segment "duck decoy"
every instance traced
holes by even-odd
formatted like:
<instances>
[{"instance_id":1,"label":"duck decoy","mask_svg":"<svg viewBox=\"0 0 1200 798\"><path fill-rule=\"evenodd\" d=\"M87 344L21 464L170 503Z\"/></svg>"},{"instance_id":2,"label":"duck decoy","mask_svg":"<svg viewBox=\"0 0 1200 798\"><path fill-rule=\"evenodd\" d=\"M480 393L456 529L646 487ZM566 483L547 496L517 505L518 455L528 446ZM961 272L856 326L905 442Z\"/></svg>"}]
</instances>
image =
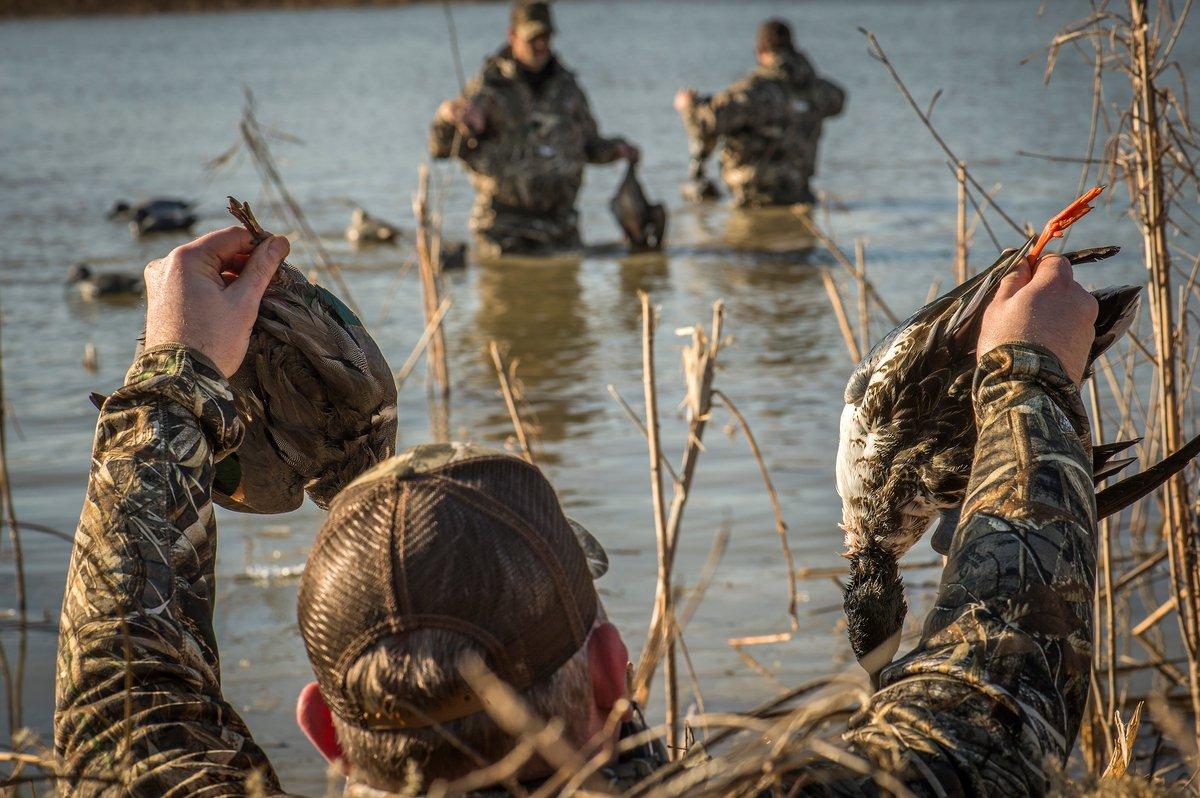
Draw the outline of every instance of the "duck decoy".
<instances>
[{"instance_id":1,"label":"duck decoy","mask_svg":"<svg viewBox=\"0 0 1200 798\"><path fill-rule=\"evenodd\" d=\"M143 278L132 274L117 272L94 273L87 263L79 263L70 267L66 284L75 286L82 298L89 301L104 298L139 298L144 292L145 286Z\"/></svg>"},{"instance_id":2,"label":"duck decoy","mask_svg":"<svg viewBox=\"0 0 1200 798\"><path fill-rule=\"evenodd\" d=\"M383 355L354 312L328 290L308 281L298 269L284 262L262 298L245 360L230 380L239 414L245 426L245 440L236 452L217 464L213 495L219 505L242 512L275 513L296 509L306 494L324 509L339 489L364 470L394 454L397 430L395 381ZM257 222L248 204L230 198L229 210L257 243L270 237Z\"/></svg>"},{"instance_id":3,"label":"duck decoy","mask_svg":"<svg viewBox=\"0 0 1200 798\"><path fill-rule=\"evenodd\" d=\"M443 239L440 248L440 268L444 271L457 271L465 268L467 264L467 254L468 248L466 242L456 241L448 241Z\"/></svg>"},{"instance_id":4,"label":"duck decoy","mask_svg":"<svg viewBox=\"0 0 1200 798\"><path fill-rule=\"evenodd\" d=\"M351 220L346 229L344 234L347 241L356 246L383 243L394 244L401 238L401 231L398 227L371 216L364 209L357 207L353 210Z\"/></svg>"},{"instance_id":5,"label":"duck decoy","mask_svg":"<svg viewBox=\"0 0 1200 798\"><path fill-rule=\"evenodd\" d=\"M666 227L666 212L663 204L651 204L647 199L640 183L637 178L635 165L630 163L621 184L610 202L610 208L630 245L637 249L660 249L663 244Z\"/></svg>"},{"instance_id":6,"label":"duck decoy","mask_svg":"<svg viewBox=\"0 0 1200 798\"><path fill-rule=\"evenodd\" d=\"M123 201L116 202L107 216L111 219L128 220L131 233L135 238L147 234L169 232L188 231L198 219L192 211L194 203L172 198L155 198L148 201L132 205Z\"/></svg>"},{"instance_id":7,"label":"duck decoy","mask_svg":"<svg viewBox=\"0 0 1200 798\"><path fill-rule=\"evenodd\" d=\"M194 203L179 199L158 197L139 203L134 204L124 201L117 201L110 210L108 214L108 219L128 221L132 220L140 213L145 213L157 215L165 215L188 212L194 207Z\"/></svg>"},{"instance_id":8,"label":"duck decoy","mask_svg":"<svg viewBox=\"0 0 1200 798\"><path fill-rule=\"evenodd\" d=\"M1018 250L1007 250L992 266L924 306L880 340L856 367L845 388L836 467L837 486L843 507L842 530L851 573L843 596L850 641L854 654L876 685L879 674L896 653L907 608L897 559L915 545L940 513L943 519L934 537L935 548L947 552L970 475L976 436L970 393L975 364L975 348L983 313L1003 278L1024 258L1035 264L1047 243L1092 209L1089 204L1104 187L1096 187L1049 221L1039 237L1032 237ZM1200 452L1200 436L1153 467L1101 491L1096 498L1101 517L1116 512L1152 491ZM1139 298L1141 286L1120 286L1093 291L1100 306L1086 374L1090 376L1092 362L1130 328ZM1113 459L1136 440L1094 448L1094 479L1106 479L1133 459ZM1111 246L1063 254L1074 265L1106 259L1120 250Z\"/></svg>"}]
</instances>

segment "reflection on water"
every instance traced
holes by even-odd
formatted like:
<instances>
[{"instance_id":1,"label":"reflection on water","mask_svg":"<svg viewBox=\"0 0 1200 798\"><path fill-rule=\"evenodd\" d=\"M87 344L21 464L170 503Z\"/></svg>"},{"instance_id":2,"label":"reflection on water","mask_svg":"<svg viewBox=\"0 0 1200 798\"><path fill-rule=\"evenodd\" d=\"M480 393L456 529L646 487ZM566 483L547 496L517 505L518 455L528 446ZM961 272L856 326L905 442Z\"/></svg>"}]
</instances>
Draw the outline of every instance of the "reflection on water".
<instances>
[{"instance_id":1,"label":"reflection on water","mask_svg":"<svg viewBox=\"0 0 1200 798\"><path fill-rule=\"evenodd\" d=\"M477 306L474 315L474 328L481 359L490 367L487 343L493 339L507 349L509 359L516 361L539 425L539 436L544 445L572 438L586 428L595 410L578 401L580 391L590 390L582 377L587 371L597 343L588 321L590 314L579 275L583 267L582 259L547 259L540 262L500 262L479 264L476 279ZM502 405L497 405L495 419L509 419Z\"/></svg>"},{"instance_id":2,"label":"reflection on water","mask_svg":"<svg viewBox=\"0 0 1200 798\"><path fill-rule=\"evenodd\" d=\"M784 256L805 253L811 250L816 243L798 217L802 214L810 216L811 210L804 206L780 208L755 208L735 209L728 214L724 234L725 243L734 249L764 253L770 253Z\"/></svg>"},{"instance_id":3,"label":"reflection on water","mask_svg":"<svg viewBox=\"0 0 1200 798\"><path fill-rule=\"evenodd\" d=\"M749 418L777 485L798 566L838 566L840 510L831 473L841 395L850 364L815 268L837 266L805 236L791 210L732 212L723 204L691 206L676 198L687 167L686 142L670 99L678 85L724 86L752 67L754 28L769 14L787 16L816 64L848 90L847 112L827 125L818 187L831 202L828 225L844 245L864 235L871 277L898 314L919 304L933 278L950 276L956 191L939 151L864 48L857 26L874 29L919 99L944 89L935 121L985 184L1003 183L998 199L1016 219L1041 220L1075 195L1077 166L1018 159L1016 149L1076 155L1090 125L1091 72L1067 58L1059 62L1054 83L1044 88L1039 65L1018 62L1066 22L1089 13L1087 1L1003 0L991 3L788 0L633 3L582 0L556 5L562 59L577 71L604 132L625 135L641 146L640 176L650 197L668 199L668 240L664 252L628 255L606 204L624 173L618 165L589 168L580 204L584 250L576 260L478 265L446 275L446 337L452 387L447 428L452 436L500 444L512 434L486 345L493 339L507 346L542 429L541 460L569 511L595 532L612 555L612 569L599 584L610 615L636 651L647 620L656 571L643 437L605 392L610 383L641 410L640 290L661 310L656 356L665 452L677 461L684 442L678 328L709 320L714 299L725 298L730 345L722 354L716 381ZM12 410L10 466L19 517L70 532L78 519L96 414L86 395L119 386L143 322L142 305L83 304L62 286L68 265L86 260L99 268L135 272L185 239L177 235L131 241L126 227L103 218L114 199L174 195L200 200L198 233L226 225L225 194L268 208L253 170L245 163L210 182L202 166L231 142L247 84L256 91L259 118L304 140L273 145L289 187L338 263L383 352L398 369L423 331L419 281L397 275L410 247L352 250L342 237L354 203L411 230L411 200L433 110L458 89L439 3L397 8L44 20L0 23L0 281L6 397ZM320 793L324 770L293 723L290 703L311 674L295 628L296 580L282 576L304 561L323 513L310 505L278 519L219 512L217 628L226 690L294 791ZM718 408L710 426L679 543L679 583L694 584L716 530L728 518L733 536L715 581L686 635L709 709L746 706L774 693L774 685L747 671L725 639L786 629L786 586L772 514L743 437L723 434L729 418ZM11 683L25 666L21 705L2 699L46 740L50 734L56 618L70 547L53 537L28 533L24 549L32 612L48 620L24 637L0 623ZM847 655L833 583L803 583L802 628L793 641L754 652L785 683L823 674ZM468 70L501 42L508 11L498 4L452 5ZM449 186L443 223L448 237L465 241L472 192L460 169L434 163L431 187ZM399 392L400 443L406 447L431 437L421 366ZM1072 244L1138 244L1132 226L1117 212L1100 210L1072 234ZM1092 266L1097 284L1142 279L1136 257ZM12 605L13 579L7 539L0 555L0 611ZM1175 47L1186 71L1200 68L1194 25ZM95 342L100 371L89 375L79 364L86 341ZM995 254L981 235L970 259L986 264Z\"/></svg>"}]
</instances>

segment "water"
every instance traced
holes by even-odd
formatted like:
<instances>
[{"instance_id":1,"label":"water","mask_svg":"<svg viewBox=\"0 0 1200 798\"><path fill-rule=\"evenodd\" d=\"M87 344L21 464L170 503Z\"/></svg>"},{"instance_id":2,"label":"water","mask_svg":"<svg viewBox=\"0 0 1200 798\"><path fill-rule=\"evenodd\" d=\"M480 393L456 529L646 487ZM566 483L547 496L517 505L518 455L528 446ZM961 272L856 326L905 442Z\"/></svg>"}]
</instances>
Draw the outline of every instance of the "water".
<instances>
[{"instance_id":1,"label":"water","mask_svg":"<svg viewBox=\"0 0 1200 798\"><path fill-rule=\"evenodd\" d=\"M1050 86L1043 86L1041 55L1019 65L1064 23L1087 14L1086 2L1052 3L1040 17L1037 2L808 2L617 3L559 2L559 52L581 77L603 130L628 136L643 147L646 192L671 206L667 257L622 258L607 205L622 167L591 168L581 202L584 237L599 247L579 262L471 269L448 279L454 305L446 320L454 392L451 423L455 436L504 446L511 430L485 347L494 338L509 346L542 430L543 462L570 512L588 524L609 548L614 567L600 584L611 614L634 649L644 633L656 570L643 441L604 388L611 383L641 409L638 290L648 290L663 312L658 357L666 445L675 460L685 439L676 405L683 391L674 329L709 319L712 300L725 298L732 337L716 379L752 422L779 491L799 566L837 566L839 505L831 475L840 397L849 364L816 269L828 256L798 253L791 222L682 205L676 190L686 168L685 140L669 102L677 86L718 89L751 67L753 27L769 14L786 14L819 69L848 88L847 112L827 125L818 184L833 201L827 223L845 245L865 235L871 276L900 315L921 302L934 278L948 280L953 253L954 185L943 157L867 49L857 25L874 30L921 103L943 88L933 116L941 131L1014 217L1039 223L1075 196L1079 167L1018 157L1016 150L1081 155L1089 127L1091 70L1066 56ZM103 214L115 199L175 194L201 201L199 232L225 225L224 195L261 201L259 183L246 159L209 181L202 165L233 142L245 84L255 90L261 119L304 140L274 145L289 186L339 262L382 350L398 368L421 333L419 285L413 274L395 280L408 248L354 252L339 238L353 202L407 226L429 119L440 100L457 90L442 7L433 4L406 8L22 21L0 24L0 276L5 378L12 414L10 465L20 518L71 531L81 503L95 414L86 394L118 386L141 324L143 307L89 305L70 299L62 284L67 266L82 259L107 269L136 270L183 239L168 237L136 242ZM226 689L294 791L317 791L323 769L292 723L292 701L311 674L295 630L295 576L322 516L308 505L285 517L259 518L220 512L218 627ZM776 686L747 669L725 639L787 629L785 575L768 501L743 437L724 434L728 415L719 410L709 431L680 545L679 579L692 585L719 526L731 525L732 543L686 636L709 709L745 706L771 694ZM50 737L55 631L69 547L58 539L24 534L31 607L50 622L28 634L21 700L24 723ZM847 663L835 585L828 581L801 582L802 631L791 641L752 652L780 679L790 683ZM453 8L468 71L498 44L507 13L503 6L464 4ZM1074 234L1079 244L1138 243L1119 198ZM399 397L402 446L428 437L424 392L414 378ZM460 174L449 184L446 233L464 236L470 190ZM1100 284L1141 278L1136 254L1090 268L1086 278ZM1175 49L1186 70L1196 68L1200 50L1193 27ZM7 542L0 577L0 606L12 605L13 587ZM99 373L86 373L79 364L88 340L99 353ZM994 249L980 228L972 260L989 262ZM17 633L0 625L9 660L19 660ZM1020 239L991 218L1006 246ZM926 571L910 576L914 584L937 577Z\"/></svg>"}]
</instances>

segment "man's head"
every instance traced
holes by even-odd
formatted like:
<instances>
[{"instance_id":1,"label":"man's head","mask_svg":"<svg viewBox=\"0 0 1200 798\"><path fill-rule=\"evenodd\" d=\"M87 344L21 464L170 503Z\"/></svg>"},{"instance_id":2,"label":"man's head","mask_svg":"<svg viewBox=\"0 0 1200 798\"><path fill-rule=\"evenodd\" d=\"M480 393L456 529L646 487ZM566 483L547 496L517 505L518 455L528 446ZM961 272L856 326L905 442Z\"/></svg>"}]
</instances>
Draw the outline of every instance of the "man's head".
<instances>
[{"instance_id":1,"label":"man's head","mask_svg":"<svg viewBox=\"0 0 1200 798\"><path fill-rule=\"evenodd\" d=\"M762 23L759 27L756 34L756 53L759 63L765 66L774 66L783 56L796 52L790 26L780 18L772 18Z\"/></svg>"},{"instance_id":2,"label":"man's head","mask_svg":"<svg viewBox=\"0 0 1200 798\"><path fill-rule=\"evenodd\" d=\"M591 579L603 572L603 550L582 528L565 518L552 487L536 468L519 459L471 444L433 444L416 447L366 472L337 496L314 546L299 589L299 625L317 680L302 693L297 717L312 741L329 759L340 759L354 778L381 789L400 789L416 770L424 781L462 776L506 755L516 742L493 722L462 676L461 665L476 657L519 692L534 712L566 721L568 739L581 745L604 727L610 713L624 696L627 653L618 633L605 619Z\"/></svg>"},{"instance_id":3,"label":"man's head","mask_svg":"<svg viewBox=\"0 0 1200 798\"><path fill-rule=\"evenodd\" d=\"M511 9L508 39L513 58L526 69L536 72L544 68L552 57L551 41L554 31L549 4L538 0L518 0Z\"/></svg>"}]
</instances>

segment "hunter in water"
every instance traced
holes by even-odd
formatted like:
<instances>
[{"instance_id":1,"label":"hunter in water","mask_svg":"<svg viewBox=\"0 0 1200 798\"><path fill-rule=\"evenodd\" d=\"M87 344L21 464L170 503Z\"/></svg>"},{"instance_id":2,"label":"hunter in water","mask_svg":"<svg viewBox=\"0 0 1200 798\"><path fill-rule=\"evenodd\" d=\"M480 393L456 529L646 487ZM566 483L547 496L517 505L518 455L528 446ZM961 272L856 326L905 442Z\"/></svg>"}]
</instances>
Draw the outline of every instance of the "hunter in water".
<instances>
[{"instance_id":1,"label":"hunter in water","mask_svg":"<svg viewBox=\"0 0 1200 798\"><path fill-rule=\"evenodd\" d=\"M623 138L602 136L580 83L551 47L555 31L548 2L526 2L513 6L507 45L489 58L459 97L442 103L430 128L430 154L437 159L458 157L468 170L477 195L470 222L480 254L488 258L509 255L547 255L577 250L581 245L576 204L586 165L639 160L639 149Z\"/></svg>"},{"instance_id":2,"label":"hunter in water","mask_svg":"<svg viewBox=\"0 0 1200 798\"><path fill-rule=\"evenodd\" d=\"M825 120L842 112L845 96L841 88L818 74L807 57L795 47L790 26L782 20L772 19L760 24L755 42L756 70L712 97L699 97L694 89L679 89L673 102L682 119L692 145L691 198L702 199L715 193L711 186L695 184L703 180L703 163L718 145L722 143L721 174L737 205L747 207L810 204L816 202L810 184L816 172L818 145Z\"/></svg>"}]
</instances>

